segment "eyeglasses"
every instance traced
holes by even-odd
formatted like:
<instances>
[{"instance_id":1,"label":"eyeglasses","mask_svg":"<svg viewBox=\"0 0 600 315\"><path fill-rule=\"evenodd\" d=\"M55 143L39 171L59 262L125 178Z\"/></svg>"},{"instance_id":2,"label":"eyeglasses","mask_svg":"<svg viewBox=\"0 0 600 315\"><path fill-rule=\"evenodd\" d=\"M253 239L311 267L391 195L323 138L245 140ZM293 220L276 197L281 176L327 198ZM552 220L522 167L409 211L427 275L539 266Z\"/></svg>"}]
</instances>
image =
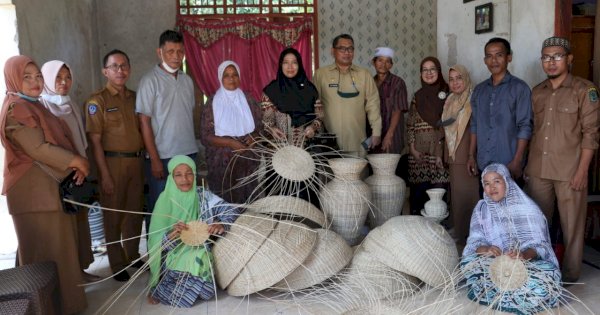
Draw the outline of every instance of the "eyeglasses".
<instances>
[{"instance_id":1,"label":"eyeglasses","mask_svg":"<svg viewBox=\"0 0 600 315\"><path fill-rule=\"evenodd\" d=\"M335 49L341 51L339 52L348 53L353 53L354 51L354 47L352 46L347 47L343 46L337 46L339 47L335 47Z\"/></svg>"},{"instance_id":2,"label":"eyeglasses","mask_svg":"<svg viewBox=\"0 0 600 315\"><path fill-rule=\"evenodd\" d=\"M551 56L549 55L543 55L540 59L543 61L541 62L547 63L551 61L560 61L567 55L561 54L556 54Z\"/></svg>"},{"instance_id":3,"label":"eyeglasses","mask_svg":"<svg viewBox=\"0 0 600 315\"><path fill-rule=\"evenodd\" d=\"M112 64L104 67L106 68L104 69L109 69L114 72L118 72L120 70L124 72L130 70L130 65L128 64L122 64L120 65L116 64Z\"/></svg>"},{"instance_id":4,"label":"eyeglasses","mask_svg":"<svg viewBox=\"0 0 600 315\"><path fill-rule=\"evenodd\" d=\"M339 72L338 76L337 93L340 97L345 98L352 98L358 96L360 93L357 88L355 84L355 81L351 72L353 70L350 70L350 74L352 82L352 84L355 90L355 92L341 92L340 89L340 83L341 73Z\"/></svg>"},{"instance_id":5,"label":"eyeglasses","mask_svg":"<svg viewBox=\"0 0 600 315\"><path fill-rule=\"evenodd\" d=\"M421 69L421 73L426 73L430 74L437 73L437 68L430 68L428 69Z\"/></svg>"}]
</instances>

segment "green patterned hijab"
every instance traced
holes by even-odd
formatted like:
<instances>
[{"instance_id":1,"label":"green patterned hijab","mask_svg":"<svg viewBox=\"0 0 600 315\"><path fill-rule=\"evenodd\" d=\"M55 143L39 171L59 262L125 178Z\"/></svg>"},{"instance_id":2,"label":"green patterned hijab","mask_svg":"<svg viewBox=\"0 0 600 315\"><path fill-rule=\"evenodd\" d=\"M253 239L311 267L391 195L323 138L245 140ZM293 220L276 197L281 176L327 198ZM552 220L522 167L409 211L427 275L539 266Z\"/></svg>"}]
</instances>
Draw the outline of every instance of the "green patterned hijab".
<instances>
[{"instance_id":1,"label":"green patterned hijab","mask_svg":"<svg viewBox=\"0 0 600 315\"><path fill-rule=\"evenodd\" d=\"M196 175L196 165L190 157L183 155L179 155L170 159L168 166L169 173L164 191L160 194L153 211L149 232L148 245L150 272L150 287L155 287L159 281L161 269L161 244L164 235L169 233L173 225L180 221L185 223L199 219L199 200L195 178L191 189L186 192L179 190L173 178L173 170L181 164L187 164ZM177 247L168 253L165 261L167 269L188 272L194 276L201 277L205 280L213 281L210 272L210 260L204 246L193 247L180 243Z\"/></svg>"}]
</instances>

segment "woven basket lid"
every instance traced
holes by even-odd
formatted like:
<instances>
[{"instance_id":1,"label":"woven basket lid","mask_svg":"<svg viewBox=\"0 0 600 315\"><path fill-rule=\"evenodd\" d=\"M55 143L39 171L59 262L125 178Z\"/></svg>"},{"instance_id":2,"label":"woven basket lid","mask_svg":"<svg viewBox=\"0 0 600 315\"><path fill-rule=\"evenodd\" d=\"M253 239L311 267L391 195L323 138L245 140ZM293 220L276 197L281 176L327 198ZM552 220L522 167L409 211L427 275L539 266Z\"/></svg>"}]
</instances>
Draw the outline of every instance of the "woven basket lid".
<instances>
[{"instance_id":1,"label":"woven basket lid","mask_svg":"<svg viewBox=\"0 0 600 315\"><path fill-rule=\"evenodd\" d=\"M272 156L272 165L275 172L283 178L293 181L303 181L307 180L313 176L316 168L314 160L308 152L301 148L293 145L288 145L278 149Z\"/></svg>"},{"instance_id":2,"label":"woven basket lid","mask_svg":"<svg viewBox=\"0 0 600 315\"><path fill-rule=\"evenodd\" d=\"M307 219L313 222L317 225L321 227L325 225L325 217L324 213L311 203L300 198L289 196L284 196L279 195L275 196L269 196L258 200L245 207L250 211L266 214L283 214L283 218L291 218L295 216Z\"/></svg>"},{"instance_id":3,"label":"woven basket lid","mask_svg":"<svg viewBox=\"0 0 600 315\"><path fill-rule=\"evenodd\" d=\"M230 231L216 242L212 250L214 258L215 276L217 282L221 288L226 288L239 273L272 232L276 226L277 222L269 217L261 214L241 214L231 227Z\"/></svg>"},{"instance_id":4,"label":"woven basket lid","mask_svg":"<svg viewBox=\"0 0 600 315\"><path fill-rule=\"evenodd\" d=\"M529 278L527 269L523 262L519 259L514 259L506 255L502 255L495 258L490 264L489 269L490 278L495 285L502 291L510 291L518 289L524 286Z\"/></svg>"},{"instance_id":5,"label":"woven basket lid","mask_svg":"<svg viewBox=\"0 0 600 315\"><path fill-rule=\"evenodd\" d=\"M313 250L317 239L317 233L313 230L300 223L289 221L280 221L267 239L251 258L243 269L229 285L227 289L228 294L234 296L242 296L254 293L270 287L280 281L291 273L302 264ZM238 253L230 253L234 256Z\"/></svg>"},{"instance_id":6,"label":"woven basket lid","mask_svg":"<svg viewBox=\"0 0 600 315\"><path fill-rule=\"evenodd\" d=\"M282 291L291 291L304 289L320 283L336 274L346 266L352 258L353 251L342 237L331 230L317 229L317 241L313 251L304 262L289 275L273 286L274 289Z\"/></svg>"},{"instance_id":7,"label":"woven basket lid","mask_svg":"<svg viewBox=\"0 0 600 315\"><path fill-rule=\"evenodd\" d=\"M444 285L451 275L458 263L458 255L455 243L452 238L441 225L420 216L398 216L391 218L381 226L371 231L365 239L363 244L365 248L384 264L394 269L416 277L435 288Z\"/></svg>"},{"instance_id":8,"label":"woven basket lid","mask_svg":"<svg viewBox=\"0 0 600 315\"><path fill-rule=\"evenodd\" d=\"M370 299L396 298L400 299L413 294L418 290L421 281L417 278L402 272L393 269L382 263L371 253L365 247L359 247L356 250L350 264L342 278L345 283L360 296Z\"/></svg>"}]
</instances>

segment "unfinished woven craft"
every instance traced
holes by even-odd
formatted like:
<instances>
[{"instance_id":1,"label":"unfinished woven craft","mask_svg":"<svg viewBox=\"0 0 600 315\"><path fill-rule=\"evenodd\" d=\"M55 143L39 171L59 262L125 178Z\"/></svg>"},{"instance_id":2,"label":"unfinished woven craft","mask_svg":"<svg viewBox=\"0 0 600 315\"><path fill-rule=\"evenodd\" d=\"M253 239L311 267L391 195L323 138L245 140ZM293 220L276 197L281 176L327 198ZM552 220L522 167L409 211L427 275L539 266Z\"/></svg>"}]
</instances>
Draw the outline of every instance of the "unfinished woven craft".
<instances>
[{"instance_id":1,"label":"unfinished woven craft","mask_svg":"<svg viewBox=\"0 0 600 315\"><path fill-rule=\"evenodd\" d=\"M390 219L381 226L371 231L364 240L363 245L367 251L372 253L377 259L389 267L415 277L434 287L443 286L450 276L458 263L458 253L452 237L445 231L444 227L420 216L398 216Z\"/></svg>"},{"instance_id":2,"label":"unfinished woven craft","mask_svg":"<svg viewBox=\"0 0 600 315\"><path fill-rule=\"evenodd\" d=\"M377 258L363 247L358 247L346 272L342 278L345 284L359 295L371 299L375 299L392 298L400 300L415 293L419 288L420 280L412 276L393 269L378 261Z\"/></svg>"},{"instance_id":3,"label":"unfinished woven craft","mask_svg":"<svg viewBox=\"0 0 600 315\"><path fill-rule=\"evenodd\" d=\"M304 181L310 179L313 175L315 171L315 162L309 153L301 148L293 145L289 145L278 149L272 156L272 163L274 171L282 177L292 181Z\"/></svg>"},{"instance_id":4,"label":"unfinished woven craft","mask_svg":"<svg viewBox=\"0 0 600 315\"><path fill-rule=\"evenodd\" d=\"M210 236L208 232L208 226L206 222L200 221L192 221L187 223L188 229L181 231L180 240L185 244L189 246L202 246L209 237Z\"/></svg>"},{"instance_id":5,"label":"unfinished woven craft","mask_svg":"<svg viewBox=\"0 0 600 315\"><path fill-rule=\"evenodd\" d=\"M313 250L317 239L317 233L300 223L289 221L280 221L267 239L247 263L242 270L237 276L229 285L227 289L228 294L234 296L242 296L251 294L268 288L280 281L291 273L302 264ZM233 252L229 254L237 256L237 253Z\"/></svg>"},{"instance_id":6,"label":"unfinished woven craft","mask_svg":"<svg viewBox=\"0 0 600 315\"><path fill-rule=\"evenodd\" d=\"M523 262L519 259L514 259L506 255L502 255L497 257L496 257L490 265L489 270L490 274L490 278L493 282L500 290L507 291L515 290L524 286L528 278L528 272Z\"/></svg>"},{"instance_id":7,"label":"unfinished woven craft","mask_svg":"<svg viewBox=\"0 0 600 315\"><path fill-rule=\"evenodd\" d=\"M379 226L392 217L400 215L405 201L406 189L406 185L403 179L395 175L396 168L401 156L400 154L369 154L367 158L373 169L374 174L364 180L370 187L372 191L372 201L374 205L374 210L369 212L369 221L372 228Z\"/></svg>"},{"instance_id":8,"label":"unfinished woven craft","mask_svg":"<svg viewBox=\"0 0 600 315\"><path fill-rule=\"evenodd\" d=\"M334 178L321 190L319 198L323 211L327 216L329 228L339 234L352 246L358 244L361 239L361 235L360 231L364 224L369 210L369 203L371 199L371 190L365 183L360 180L360 174L367 163L365 160L354 158L335 158L328 161L331 168L334 174Z\"/></svg>"},{"instance_id":9,"label":"unfinished woven craft","mask_svg":"<svg viewBox=\"0 0 600 315\"><path fill-rule=\"evenodd\" d=\"M275 214L279 215L284 219L296 217L306 218L321 227L325 225L325 214L312 204L300 198L289 196L277 195L275 196L270 196L259 199L246 207L249 211L267 214Z\"/></svg>"},{"instance_id":10,"label":"unfinished woven craft","mask_svg":"<svg viewBox=\"0 0 600 315\"><path fill-rule=\"evenodd\" d=\"M343 238L331 230L316 229L318 237L315 247L313 251L304 262L289 275L273 286L276 290L285 291L291 291L304 289L320 283L336 274L346 266L352 258L353 252Z\"/></svg>"},{"instance_id":11,"label":"unfinished woven craft","mask_svg":"<svg viewBox=\"0 0 600 315\"><path fill-rule=\"evenodd\" d=\"M240 272L273 231L277 222L262 214L242 214L237 219L227 234L216 242L212 251L214 259L215 275L218 285L222 288L226 288Z\"/></svg>"}]
</instances>

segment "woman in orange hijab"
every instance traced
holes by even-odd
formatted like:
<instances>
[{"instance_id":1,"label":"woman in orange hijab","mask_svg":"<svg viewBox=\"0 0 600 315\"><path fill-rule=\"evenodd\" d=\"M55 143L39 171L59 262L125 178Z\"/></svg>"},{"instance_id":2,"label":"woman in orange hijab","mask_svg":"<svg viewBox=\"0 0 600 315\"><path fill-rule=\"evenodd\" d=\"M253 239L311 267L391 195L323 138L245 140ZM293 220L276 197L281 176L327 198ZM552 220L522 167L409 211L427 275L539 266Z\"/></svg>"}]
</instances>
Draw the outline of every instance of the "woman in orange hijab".
<instances>
[{"instance_id":1,"label":"woman in orange hijab","mask_svg":"<svg viewBox=\"0 0 600 315\"><path fill-rule=\"evenodd\" d=\"M18 262L22 265L45 261L54 261L57 265L60 288L62 309L61 313L72 314L84 310L87 305L84 289L78 285L83 283L77 251L77 235L75 216L69 215L63 211L58 187L60 181L73 171L75 181L80 184L89 173L89 164L87 160L76 153L68 127L43 106L38 100L44 85L43 77L38 67L33 60L25 56L14 56L7 60L4 71L7 92L0 115L0 138L5 149L4 180L2 192L7 197L8 209L12 217L19 245Z\"/></svg>"}]
</instances>

